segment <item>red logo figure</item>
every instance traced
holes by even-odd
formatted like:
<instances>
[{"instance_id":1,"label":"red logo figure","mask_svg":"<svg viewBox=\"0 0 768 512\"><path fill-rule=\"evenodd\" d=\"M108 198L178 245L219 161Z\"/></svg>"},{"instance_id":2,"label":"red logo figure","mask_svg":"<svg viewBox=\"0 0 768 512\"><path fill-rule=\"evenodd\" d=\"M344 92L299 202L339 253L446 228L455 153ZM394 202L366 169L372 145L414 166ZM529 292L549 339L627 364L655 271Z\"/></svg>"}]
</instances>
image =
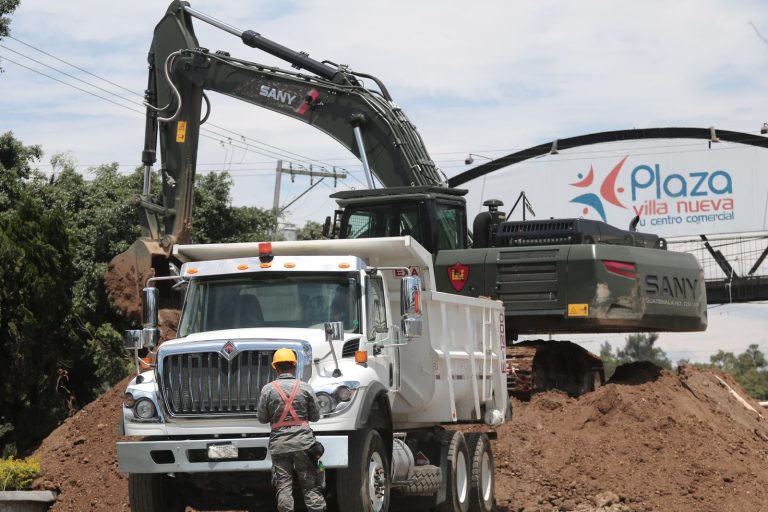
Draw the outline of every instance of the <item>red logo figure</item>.
<instances>
[{"instance_id":1,"label":"red logo figure","mask_svg":"<svg viewBox=\"0 0 768 512\"><path fill-rule=\"evenodd\" d=\"M457 292L461 292L467 283L469 275L470 267L461 263L457 263L447 268L449 281Z\"/></svg>"}]
</instances>

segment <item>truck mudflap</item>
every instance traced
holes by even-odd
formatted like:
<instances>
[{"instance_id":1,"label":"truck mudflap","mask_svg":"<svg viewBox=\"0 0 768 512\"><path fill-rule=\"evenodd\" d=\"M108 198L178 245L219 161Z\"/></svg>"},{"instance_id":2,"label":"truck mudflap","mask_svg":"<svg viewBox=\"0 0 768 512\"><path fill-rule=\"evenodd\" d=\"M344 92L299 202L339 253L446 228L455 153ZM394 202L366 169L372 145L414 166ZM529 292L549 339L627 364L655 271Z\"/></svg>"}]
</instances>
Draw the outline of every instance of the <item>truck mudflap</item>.
<instances>
[{"instance_id":1,"label":"truck mudflap","mask_svg":"<svg viewBox=\"0 0 768 512\"><path fill-rule=\"evenodd\" d=\"M117 442L118 471L128 473L185 473L229 471L270 471L272 466L271 458L267 449L269 437L254 438L173 440ZM329 468L344 468L348 466L348 435L317 435L316 439L324 445L325 451L322 460L324 465Z\"/></svg>"}]
</instances>

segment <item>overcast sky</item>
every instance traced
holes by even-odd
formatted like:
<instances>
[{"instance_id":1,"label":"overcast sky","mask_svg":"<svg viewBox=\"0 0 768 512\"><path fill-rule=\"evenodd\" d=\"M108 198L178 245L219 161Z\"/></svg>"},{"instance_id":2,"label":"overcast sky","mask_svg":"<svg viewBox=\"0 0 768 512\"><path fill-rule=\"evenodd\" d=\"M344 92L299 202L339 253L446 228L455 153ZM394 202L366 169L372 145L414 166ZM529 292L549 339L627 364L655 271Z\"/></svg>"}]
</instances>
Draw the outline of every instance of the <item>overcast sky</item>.
<instances>
[{"instance_id":1,"label":"overcast sky","mask_svg":"<svg viewBox=\"0 0 768 512\"><path fill-rule=\"evenodd\" d=\"M755 133L768 118L762 109L768 89L768 46L759 34L768 37L768 13L762 0L599 1L415 1L217 1L192 1L193 7L242 29L252 29L290 48L306 51L317 60L327 59L379 77L418 128L436 163L449 177L467 169L464 159L470 152L492 158L550 140L605 130L669 126L709 127ZM0 132L10 130L26 144L41 144L46 154L40 169L50 171L49 158L57 152L70 152L83 172L96 164L118 162L125 173L139 166L144 130L140 95L146 86L146 55L154 26L166 11L167 3L133 0L127 2L24 0L12 18L12 37L0 42ZM272 207L276 158L347 169L351 176L338 188L361 187L364 182L359 163L334 141L302 123L213 94L213 112L210 122L230 130L200 143L199 171L229 169L235 179L234 204ZM705 359L719 347L740 351L753 341L768 349L768 320L758 306L727 306L710 311L712 329L704 336L677 338L662 333L661 344L674 358ZM266 54L243 46L237 38L196 22L200 45L264 64L286 66ZM333 184L324 182L289 208L288 220L300 225L330 215L334 205L327 197ZM285 205L309 187L308 178L283 181L280 204ZM24 68L19 63L86 91L91 95ZM624 337L604 337L618 346ZM73 75L66 76L29 58ZM103 82L83 70L113 82Z\"/></svg>"}]
</instances>

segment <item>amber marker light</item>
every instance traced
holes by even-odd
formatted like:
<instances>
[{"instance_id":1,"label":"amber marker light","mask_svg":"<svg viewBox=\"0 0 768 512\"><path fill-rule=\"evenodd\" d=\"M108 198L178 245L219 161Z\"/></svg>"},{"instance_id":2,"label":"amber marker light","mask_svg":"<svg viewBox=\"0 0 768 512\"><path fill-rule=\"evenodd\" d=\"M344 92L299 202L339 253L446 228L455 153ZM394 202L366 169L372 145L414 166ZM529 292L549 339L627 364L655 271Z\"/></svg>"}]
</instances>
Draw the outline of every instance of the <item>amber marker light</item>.
<instances>
[{"instance_id":1,"label":"amber marker light","mask_svg":"<svg viewBox=\"0 0 768 512\"><path fill-rule=\"evenodd\" d=\"M188 268L186 272L188 273L186 274L194 274L198 273L198 269L193 267L192 268Z\"/></svg>"},{"instance_id":2,"label":"amber marker light","mask_svg":"<svg viewBox=\"0 0 768 512\"><path fill-rule=\"evenodd\" d=\"M368 359L367 351L356 351L355 354L355 362L359 364L363 364L367 363Z\"/></svg>"},{"instance_id":3,"label":"amber marker light","mask_svg":"<svg viewBox=\"0 0 768 512\"><path fill-rule=\"evenodd\" d=\"M239 264L237 267L237 269L243 271L243 270L247 270L249 269L249 265L245 264Z\"/></svg>"},{"instance_id":4,"label":"amber marker light","mask_svg":"<svg viewBox=\"0 0 768 512\"><path fill-rule=\"evenodd\" d=\"M261 263L260 264L260 268L265 268L263 269L270 268L271 268L271 263L263 262Z\"/></svg>"},{"instance_id":5,"label":"amber marker light","mask_svg":"<svg viewBox=\"0 0 768 512\"><path fill-rule=\"evenodd\" d=\"M296 264L291 262L288 262L284 263L284 268L286 268L290 269L295 268Z\"/></svg>"},{"instance_id":6,"label":"amber marker light","mask_svg":"<svg viewBox=\"0 0 768 512\"><path fill-rule=\"evenodd\" d=\"M338 267L342 269L346 269L350 268L350 264L348 263L339 263Z\"/></svg>"}]
</instances>

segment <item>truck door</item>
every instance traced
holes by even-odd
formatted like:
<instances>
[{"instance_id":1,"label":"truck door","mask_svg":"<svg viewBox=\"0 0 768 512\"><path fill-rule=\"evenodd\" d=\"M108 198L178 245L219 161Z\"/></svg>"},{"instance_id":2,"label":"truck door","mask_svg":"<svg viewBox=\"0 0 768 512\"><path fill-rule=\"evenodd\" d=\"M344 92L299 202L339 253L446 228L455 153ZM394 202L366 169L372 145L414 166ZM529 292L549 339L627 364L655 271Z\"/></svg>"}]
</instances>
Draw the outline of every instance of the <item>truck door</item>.
<instances>
[{"instance_id":1,"label":"truck door","mask_svg":"<svg viewBox=\"0 0 768 512\"><path fill-rule=\"evenodd\" d=\"M365 332L370 364L374 368L382 382L387 383L390 390L395 391L399 388L400 383L399 362L399 348L379 345L374 345L377 341L387 339L389 331L389 326L393 319L388 318L386 295L383 280L379 274L375 276L366 276L365 284L366 296L366 327Z\"/></svg>"}]
</instances>

